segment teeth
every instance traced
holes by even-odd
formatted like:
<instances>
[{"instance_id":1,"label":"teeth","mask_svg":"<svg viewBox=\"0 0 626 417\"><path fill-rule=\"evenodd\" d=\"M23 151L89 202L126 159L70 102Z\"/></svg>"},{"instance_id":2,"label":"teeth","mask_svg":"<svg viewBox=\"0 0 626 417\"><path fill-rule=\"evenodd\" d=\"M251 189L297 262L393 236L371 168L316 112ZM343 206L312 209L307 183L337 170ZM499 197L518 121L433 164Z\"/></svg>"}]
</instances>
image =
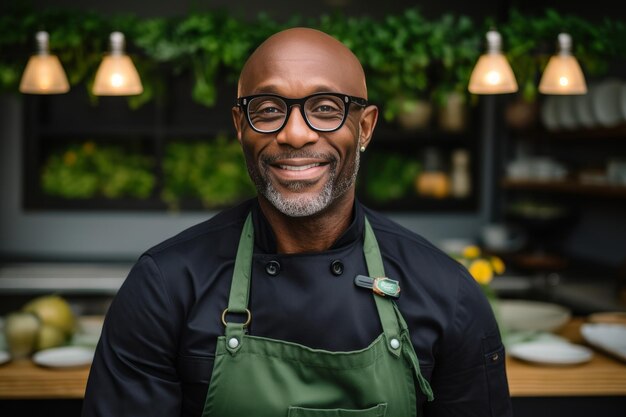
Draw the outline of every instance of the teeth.
<instances>
[{"instance_id":1,"label":"teeth","mask_svg":"<svg viewBox=\"0 0 626 417\"><path fill-rule=\"evenodd\" d=\"M280 165L281 169L289 170L294 171L301 171L315 167L320 166L320 164L318 163L314 163L312 164L304 165L300 166L286 165Z\"/></svg>"}]
</instances>

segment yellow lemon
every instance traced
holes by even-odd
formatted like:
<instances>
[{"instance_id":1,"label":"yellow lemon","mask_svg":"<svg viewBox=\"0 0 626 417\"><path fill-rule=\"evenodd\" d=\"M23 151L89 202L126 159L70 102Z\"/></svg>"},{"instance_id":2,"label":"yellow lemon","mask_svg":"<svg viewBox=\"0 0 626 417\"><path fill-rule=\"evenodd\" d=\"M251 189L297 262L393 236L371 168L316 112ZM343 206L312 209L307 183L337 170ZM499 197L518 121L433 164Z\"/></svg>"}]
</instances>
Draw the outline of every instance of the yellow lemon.
<instances>
[{"instance_id":1,"label":"yellow lemon","mask_svg":"<svg viewBox=\"0 0 626 417\"><path fill-rule=\"evenodd\" d=\"M470 264L469 271L470 273L478 283L482 284L486 284L490 283L493 277L493 271L490 263L483 259L477 259Z\"/></svg>"},{"instance_id":2,"label":"yellow lemon","mask_svg":"<svg viewBox=\"0 0 626 417\"><path fill-rule=\"evenodd\" d=\"M472 259L477 257L480 256L481 251L478 247L474 245L470 245L470 246L465 247L463 251L463 257Z\"/></svg>"},{"instance_id":3,"label":"yellow lemon","mask_svg":"<svg viewBox=\"0 0 626 417\"><path fill-rule=\"evenodd\" d=\"M490 260L494 271L497 275L501 275L506 270L505 265L501 258L500 258L496 256L492 256Z\"/></svg>"}]
</instances>

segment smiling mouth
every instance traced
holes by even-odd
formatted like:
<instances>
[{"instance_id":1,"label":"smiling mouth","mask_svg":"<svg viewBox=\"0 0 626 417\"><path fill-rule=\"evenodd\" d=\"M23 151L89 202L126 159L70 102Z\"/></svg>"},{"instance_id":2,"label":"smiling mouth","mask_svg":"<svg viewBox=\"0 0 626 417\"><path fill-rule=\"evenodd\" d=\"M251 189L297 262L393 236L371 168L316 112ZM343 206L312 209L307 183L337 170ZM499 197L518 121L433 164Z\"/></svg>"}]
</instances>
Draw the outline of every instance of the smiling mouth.
<instances>
[{"instance_id":1,"label":"smiling mouth","mask_svg":"<svg viewBox=\"0 0 626 417\"><path fill-rule=\"evenodd\" d=\"M295 165L285 165L281 164L277 166L279 166L279 168L290 171L302 171L320 166L321 166L326 164L318 163L310 163L312 164L300 165L301 166Z\"/></svg>"}]
</instances>

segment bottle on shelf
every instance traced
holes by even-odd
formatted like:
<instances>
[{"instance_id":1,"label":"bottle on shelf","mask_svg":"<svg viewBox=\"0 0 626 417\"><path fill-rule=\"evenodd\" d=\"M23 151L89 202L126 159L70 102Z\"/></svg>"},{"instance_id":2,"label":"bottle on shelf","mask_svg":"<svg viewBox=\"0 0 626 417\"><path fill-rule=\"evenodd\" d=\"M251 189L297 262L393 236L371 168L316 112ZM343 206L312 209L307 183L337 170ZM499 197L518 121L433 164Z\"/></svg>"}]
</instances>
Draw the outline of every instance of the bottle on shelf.
<instances>
[{"instance_id":1,"label":"bottle on shelf","mask_svg":"<svg viewBox=\"0 0 626 417\"><path fill-rule=\"evenodd\" d=\"M423 197L428 197L441 199L449 197L450 192L450 182L448 174L444 171L441 155L439 150L435 148L430 147L425 149L424 154L423 172L416 178L416 187L418 194Z\"/></svg>"},{"instance_id":2,"label":"bottle on shelf","mask_svg":"<svg viewBox=\"0 0 626 417\"><path fill-rule=\"evenodd\" d=\"M470 155L468 151L464 149L456 149L452 154L452 168L450 182L450 191L452 196L456 198L465 198L469 196L471 192L471 176L469 170Z\"/></svg>"}]
</instances>

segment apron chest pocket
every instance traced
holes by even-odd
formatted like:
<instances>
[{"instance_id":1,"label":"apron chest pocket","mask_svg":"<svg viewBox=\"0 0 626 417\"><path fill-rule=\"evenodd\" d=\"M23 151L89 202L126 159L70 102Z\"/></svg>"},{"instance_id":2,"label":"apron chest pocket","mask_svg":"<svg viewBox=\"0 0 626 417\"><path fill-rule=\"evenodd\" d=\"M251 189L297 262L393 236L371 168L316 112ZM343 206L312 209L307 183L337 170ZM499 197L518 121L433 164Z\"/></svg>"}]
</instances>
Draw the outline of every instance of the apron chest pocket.
<instances>
[{"instance_id":1,"label":"apron chest pocket","mask_svg":"<svg viewBox=\"0 0 626 417\"><path fill-rule=\"evenodd\" d=\"M385 417L387 404L383 403L367 409L355 410L357 409L320 409L297 407L293 406L289 407L288 417Z\"/></svg>"}]
</instances>

